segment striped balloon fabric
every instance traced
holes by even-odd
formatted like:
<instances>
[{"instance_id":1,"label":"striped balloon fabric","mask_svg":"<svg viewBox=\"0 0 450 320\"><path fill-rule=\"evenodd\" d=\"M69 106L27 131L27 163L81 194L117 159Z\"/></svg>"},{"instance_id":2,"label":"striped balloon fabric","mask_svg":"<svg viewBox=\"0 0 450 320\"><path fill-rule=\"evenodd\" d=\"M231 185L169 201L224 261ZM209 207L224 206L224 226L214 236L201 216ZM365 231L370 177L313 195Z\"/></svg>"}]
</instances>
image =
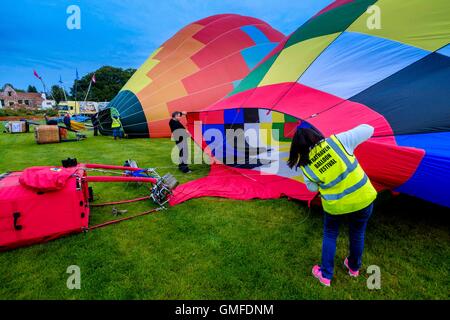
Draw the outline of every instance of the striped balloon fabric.
<instances>
[{"instance_id":1,"label":"striped balloon fabric","mask_svg":"<svg viewBox=\"0 0 450 320\"><path fill-rule=\"evenodd\" d=\"M378 190L388 189L415 196L445 206L450 207L450 99L450 2L446 0L411 0L407 1L387 0L339 0L322 10L280 43L233 91L228 97L199 112L189 114L189 129L195 139L207 152L214 140L204 136L208 129L214 128L225 136L228 128L241 128L245 133L256 130L258 143L252 147L251 139L246 139L245 148L230 147L230 141L224 138L221 152L214 151L213 155L228 166L217 183L227 184L226 192L219 192L212 175L200 185L194 182L180 187L178 196L172 200L174 204L192 197L211 195L235 198L264 198L284 195L309 201L315 196L307 190L298 171L289 169L286 164L291 139L298 126L313 126L327 136L348 130L364 122L375 128L374 136L357 148L356 153L360 163ZM237 172L248 177L248 194L239 187L231 188ZM261 161L270 156L270 163ZM257 162L254 152L257 144ZM241 187L243 178L239 176Z\"/></svg>"},{"instance_id":2,"label":"striped balloon fabric","mask_svg":"<svg viewBox=\"0 0 450 320\"><path fill-rule=\"evenodd\" d=\"M285 36L260 19L233 14L224 14L209 17L186 26L157 49L136 72L108 106L119 112L125 132L130 136L141 137L170 137L168 122L173 111L195 111L200 110L216 102L234 90L242 79L268 54L273 50Z\"/></svg>"}]
</instances>

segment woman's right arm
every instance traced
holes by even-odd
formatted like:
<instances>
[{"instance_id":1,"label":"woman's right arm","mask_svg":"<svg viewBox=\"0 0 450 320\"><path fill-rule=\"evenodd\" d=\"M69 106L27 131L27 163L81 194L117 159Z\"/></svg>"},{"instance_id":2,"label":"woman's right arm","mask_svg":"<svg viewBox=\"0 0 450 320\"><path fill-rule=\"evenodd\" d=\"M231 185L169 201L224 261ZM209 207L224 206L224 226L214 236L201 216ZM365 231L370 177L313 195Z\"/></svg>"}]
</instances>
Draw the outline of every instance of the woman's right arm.
<instances>
[{"instance_id":1,"label":"woman's right arm","mask_svg":"<svg viewBox=\"0 0 450 320\"><path fill-rule=\"evenodd\" d=\"M335 135L338 139L343 145L349 154L353 154L353 153L357 146L367 140L372 136L374 132L374 128L367 124L362 124L350 130L337 134Z\"/></svg>"}]
</instances>

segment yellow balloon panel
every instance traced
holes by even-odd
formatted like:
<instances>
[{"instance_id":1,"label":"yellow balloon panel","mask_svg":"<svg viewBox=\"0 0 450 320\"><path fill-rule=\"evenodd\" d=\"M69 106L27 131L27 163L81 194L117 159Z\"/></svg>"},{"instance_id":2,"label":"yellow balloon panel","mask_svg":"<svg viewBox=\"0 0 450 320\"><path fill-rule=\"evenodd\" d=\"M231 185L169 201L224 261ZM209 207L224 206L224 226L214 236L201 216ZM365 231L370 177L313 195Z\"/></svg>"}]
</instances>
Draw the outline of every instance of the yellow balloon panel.
<instances>
[{"instance_id":1,"label":"yellow balloon panel","mask_svg":"<svg viewBox=\"0 0 450 320\"><path fill-rule=\"evenodd\" d=\"M283 82L296 82L303 73L311 64L316 58L329 44L333 42L340 33L331 34L319 37L300 42L287 48L282 51L277 59L265 76L259 85L260 86L275 84Z\"/></svg>"},{"instance_id":2,"label":"yellow balloon panel","mask_svg":"<svg viewBox=\"0 0 450 320\"><path fill-rule=\"evenodd\" d=\"M427 50L431 51L435 51L448 44L450 37L450 0L414 0L402 1L380 0L371 8L351 25L347 31L357 32L385 38Z\"/></svg>"}]
</instances>

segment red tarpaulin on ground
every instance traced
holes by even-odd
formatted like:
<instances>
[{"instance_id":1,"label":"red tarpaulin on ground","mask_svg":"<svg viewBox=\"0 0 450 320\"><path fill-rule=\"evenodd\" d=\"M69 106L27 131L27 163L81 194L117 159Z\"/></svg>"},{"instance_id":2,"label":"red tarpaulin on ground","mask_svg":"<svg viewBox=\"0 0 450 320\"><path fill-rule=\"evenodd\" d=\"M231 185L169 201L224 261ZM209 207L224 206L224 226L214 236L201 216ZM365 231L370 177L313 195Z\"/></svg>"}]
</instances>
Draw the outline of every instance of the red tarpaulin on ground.
<instances>
[{"instance_id":1,"label":"red tarpaulin on ground","mask_svg":"<svg viewBox=\"0 0 450 320\"><path fill-rule=\"evenodd\" d=\"M208 176L181 185L173 191L173 196L169 199L169 204L173 206L193 198L204 197L202 196L221 197L240 200L261 199L272 199L284 196L309 201L315 197L316 193L309 192L305 185L299 183L293 180L276 175L272 175L263 173L259 173L254 170L235 168L219 164L211 165L211 170Z\"/></svg>"}]
</instances>

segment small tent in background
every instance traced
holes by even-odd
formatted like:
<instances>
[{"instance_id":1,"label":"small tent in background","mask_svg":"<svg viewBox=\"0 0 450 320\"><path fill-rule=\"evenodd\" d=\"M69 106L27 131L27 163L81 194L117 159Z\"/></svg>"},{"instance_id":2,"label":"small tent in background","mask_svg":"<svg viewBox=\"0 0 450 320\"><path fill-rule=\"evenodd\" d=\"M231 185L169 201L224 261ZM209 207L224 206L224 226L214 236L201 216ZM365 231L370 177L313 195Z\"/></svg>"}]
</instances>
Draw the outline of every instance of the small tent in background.
<instances>
[{"instance_id":1,"label":"small tent in background","mask_svg":"<svg viewBox=\"0 0 450 320\"><path fill-rule=\"evenodd\" d=\"M265 22L254 18L233 14L221 14L202 19L186 26L157 49L135 73L114 99L110 102L109 107L114 108L119 112L125 132L131 137L170 137L168 122L172 111L196 111L211 105L231 92L253 67L275 47L284 36Z\"/></svg>"},{"instance_id":2,"label":"small tent in background","mask_svg":"<svg viewBox=\"0 0 450 320\"><path fill-rule=\"evenodd\" d=\"M350 129L361 123L367 123L375 128L374 136L355 150L361 164L378 190L391 189L450 207L450 190L447 186L450 179L450 38L450 2L446 0L410 1L377 0L341 1L331 4L285 39L256 69L251 72L227 98L201 111L188 114L188 128L197 143L206 151L217 141L203 134L212 128L223 134L222 151L218 157L217 147L214 156L228 167L214 166L209 177L180 186L172 200L172 205L198 196L220 196L241 199L278 197L284 195L303 200L311 200L315 195L307 190L298 171L289 169L286 164L292 136L299 124L314 126L326 136ZM257 139L247 141L244 149L234 148L226 138L226 130L240 128L246 133L256 129ZM370 28L367 24L373 4L381 11L382 28ZM256 155L250 153L250 149L260 148ZM270 160L262 163L269 154L263 150L270 150ZM196 130L195 123L202 120L202 126ZM238 158L245 160L236 164Z\"/></svg>"}]
</instances>

